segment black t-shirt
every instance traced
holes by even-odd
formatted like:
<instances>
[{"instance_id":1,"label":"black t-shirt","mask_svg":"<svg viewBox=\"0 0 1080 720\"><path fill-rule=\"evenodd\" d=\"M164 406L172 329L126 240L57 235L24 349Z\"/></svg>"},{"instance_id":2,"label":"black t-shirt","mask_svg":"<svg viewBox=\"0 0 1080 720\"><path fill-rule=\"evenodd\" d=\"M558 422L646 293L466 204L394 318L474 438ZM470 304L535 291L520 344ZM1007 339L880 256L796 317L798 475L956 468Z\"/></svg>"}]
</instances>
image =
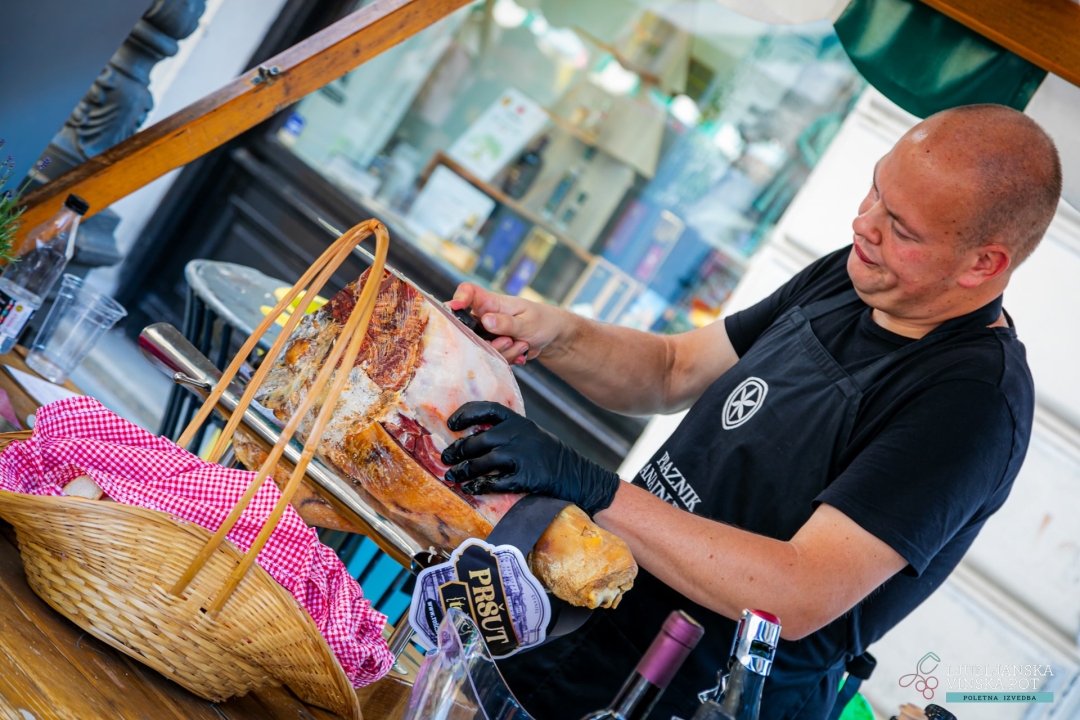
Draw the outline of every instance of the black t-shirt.
<instances>
[{"instance_id":1,"label":"black t-shirt","mask_svg":"<svg viewBox=\"0 0 1080 720\"><path fill-rule=\"evenodd\" d=\"M987 518L1004 503L1026 452L1033 414L1033 388L1022 346L1011 327L962 334L927 352L916 352L892 364L864 390L846 446L831 454L825 488L810 499L830 504L896 550L910 564L845 615L799 641L782 641L776 661L791 677L821 678L819 685L799 692L807 704L791 707L791 692L780 703L763 700L762 716L819 720L840 676L843 660L862 652L938 588L970 546ZM543 648L514 656L500 665L525 707L540 720L561 720L608 702L654 636L665 615L656 608L681 608L708 624L712 655L725 655L736 625L689 601L642 569L634 586L617 610L598 611L584 628ZM726 329L740 358L777 319L793 306L806 306L852 291L844 249L813 264L761 303L726 319ZM815 336L850 375L913 341L886 331L872 322L869 307L858 302L842 306L810 322ZM674 712L689 718L698 693L714 681L717 663L685 664L649 719L666 720ZM748 502L739 508L740 528L768 527L777 507ZM737 497L741 483L758 483L757 477L728 478Z\"/></svg>"},{"instance_id":2,"label":"black t-shirt","mask_svg":"<svg viewBox=\"0 0 1080 720\"><path fill-rule=\"evenodd\" d=\"M919 354L914 362L903 363L868 389L856 417L850 441L837 460L835 479L816 499L833 506L898 552L910 564L862 603L851 650L860 652L915 608L948 576L972 543L988 517L1004 504L1028 448L1034 405L1034 389L1024 350L1011 326L952 345L937 353ZM758 338L785 310L837 295L853 288L846 267L850 246L816 261L762 302L725 319L725 327L737 354L744 355ZM870 307L858 302L813 320L814 334L849 375L913 340L887 331L872 320Z\"/></svg>"}]
</instances>

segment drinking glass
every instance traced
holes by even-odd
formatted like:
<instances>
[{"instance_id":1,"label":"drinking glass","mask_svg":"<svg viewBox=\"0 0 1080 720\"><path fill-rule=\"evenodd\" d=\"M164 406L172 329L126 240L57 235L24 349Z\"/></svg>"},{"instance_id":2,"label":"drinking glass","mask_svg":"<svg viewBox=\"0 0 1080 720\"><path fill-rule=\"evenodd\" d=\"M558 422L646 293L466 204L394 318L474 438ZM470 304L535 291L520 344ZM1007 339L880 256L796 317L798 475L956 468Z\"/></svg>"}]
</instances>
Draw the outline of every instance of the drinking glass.
<instances>
[{"instance_id":1,"label":"drinking glass","mask_svg":"<svg viewBox=\"0 0 1080 720\"><path fill-rule=\"evenodd\" d=\"M82 278L69 274L65 274L55 301L44 323L34 341L26 363L41 376L54 383L63 383L74 369L85 357L102 335L127 314L125 309L112 298L85 285Z\"/></svg>"}]
</instances>

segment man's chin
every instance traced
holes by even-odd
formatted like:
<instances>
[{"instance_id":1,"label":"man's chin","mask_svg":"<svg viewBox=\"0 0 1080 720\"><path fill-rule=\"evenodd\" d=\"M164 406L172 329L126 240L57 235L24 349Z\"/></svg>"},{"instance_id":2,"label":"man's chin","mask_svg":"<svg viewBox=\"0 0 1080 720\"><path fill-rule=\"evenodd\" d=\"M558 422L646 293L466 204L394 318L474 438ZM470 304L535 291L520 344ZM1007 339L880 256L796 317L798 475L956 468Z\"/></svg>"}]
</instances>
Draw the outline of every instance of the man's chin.
<instances>
[{"instance_id":1,"label":"man's chin","mask_svg":"<svg viewBox=\"0 0 1080 720\"><path fill-rule=\"evenodd\" d=\"M889 285L880 266L867 267L853 251L846 266L850 280L858 293L865 301L867 297L887 290Z\"/></svg>"},{"instance_id":2,"label":"man's chin","mask_svg":"<svg viewBox=\"0 0 1080 720\"><path fill-rule=\"evenodd\" d=\"M850 278L857 289L873 280L878 274L874 272L877 268L870 269L859 257L853 245L847 261L847 270Z\"/></svg>"}]
</instances>

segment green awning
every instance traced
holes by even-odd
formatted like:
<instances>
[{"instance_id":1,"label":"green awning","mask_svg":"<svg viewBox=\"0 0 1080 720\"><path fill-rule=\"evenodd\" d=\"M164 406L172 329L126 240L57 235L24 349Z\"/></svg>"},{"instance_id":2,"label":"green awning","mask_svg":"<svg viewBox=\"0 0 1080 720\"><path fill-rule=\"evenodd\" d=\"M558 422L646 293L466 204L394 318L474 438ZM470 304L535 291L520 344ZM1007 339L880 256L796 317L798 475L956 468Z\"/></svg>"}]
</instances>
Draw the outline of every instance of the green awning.
<instances>
[{"instance_id":1,"label":"green awning","mask_svg":"<svg viewBox=\"0 0 1080 720\"><path fill-rule=\"evenodd\" d=\"M1047 73L1043 70L918 0L853 0L835 22L835 30L854 65L870 84L902 108L919 117L926 117L936 112L956 106L979 103L997 103L1023 111Z\"/></svg>"}]
</instances>

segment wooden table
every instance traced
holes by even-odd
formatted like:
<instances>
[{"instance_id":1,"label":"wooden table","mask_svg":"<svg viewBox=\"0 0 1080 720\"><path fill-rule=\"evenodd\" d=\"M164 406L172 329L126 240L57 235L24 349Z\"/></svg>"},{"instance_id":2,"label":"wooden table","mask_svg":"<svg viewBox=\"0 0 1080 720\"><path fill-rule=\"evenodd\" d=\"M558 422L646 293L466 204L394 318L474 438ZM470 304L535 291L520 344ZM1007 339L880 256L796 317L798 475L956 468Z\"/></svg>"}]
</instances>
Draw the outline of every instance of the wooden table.
<instances>
[{"instance_id":1,"label":"wooden table","mask_svg":"<svg viewBox=\"0 0 1080 720\"><path fill-rule=\"evenodd\" d=\"M89 635L39 599L26 582L13 528L0 520L0 719L22 720L94 720L98 718L161 720L330 720L338 716L303 703L285 688L267 688L220 704L203 700L151 669ZM359 692L366 720L390 720L401 716L420 656L410 650L402 661L409 670L408 676L391 675ZM0 386L8 395L21 423L39 407L7 372L0 370ZM26 351L19 347L0 358L0 363L32 373L23 361ZM69 382L64 385L75 392L80 391Z\"/></svg>"}]
</instances>

